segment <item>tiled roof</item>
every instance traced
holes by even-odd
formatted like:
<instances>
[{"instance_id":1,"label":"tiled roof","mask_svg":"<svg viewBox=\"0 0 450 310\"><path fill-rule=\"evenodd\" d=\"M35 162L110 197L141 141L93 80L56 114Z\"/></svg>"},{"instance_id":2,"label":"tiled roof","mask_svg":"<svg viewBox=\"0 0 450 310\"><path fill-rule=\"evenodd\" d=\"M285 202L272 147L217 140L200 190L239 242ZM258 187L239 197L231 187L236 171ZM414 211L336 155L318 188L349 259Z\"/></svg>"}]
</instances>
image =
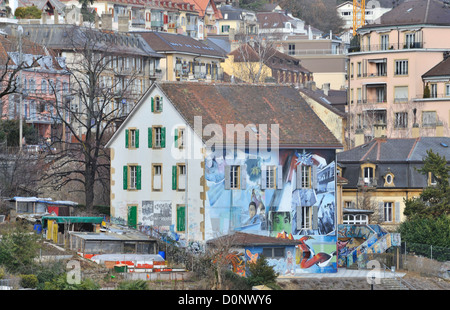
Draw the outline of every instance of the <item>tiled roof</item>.
<instances>
[{"instance_id":1,"label":"tiled roof","mask_svg":"<svg viewBox=\"0 0 450 310\"><path fill-rule=\"evenodd\" d=\"M260 26L260 28L284 28L284 23L292 21L293 19L284 13L278 12L258 12L257 15L258 22Z\"/></svg>"},{"instance_id":2,"label":"tiled roof","mask_svg":"<svg viewBox=\"0 0 450 310\"><path fill-rule=\"evenodd\" d=\"M274 48L269 47L265 49L263 53L258 54L250 45L246 44L232 51L228 55L234 56L234 62L259 62L261 55L265 57L264 64L272 69L278 69L291 71L295 72L312 73L300 64L300 60L286 54L280 52Z\"/></svg>"},{"instance_id":3,"label":"tiled roof","mask_svg":"<svg viewBox=\"0 0 450 310\"><path fill-rule=\"evenodd\" d=\"M143 39L147 42L151 48L157 52L169 52L190 53L225 58L226 56L225 52L221 49L218 49L214 46L205 44L189 36L177 34L162 32L132 32L135 33L140 34Z\"/></svg>"},{"instance_id":4,"label":"tiled roof","mask_svg":"<svg viewBox=\"0 0 450 310\"><path fill-rule=\"evenodd\" d=\"M23 61L29 65L33 64L33 61L39 58L37 62L34 66L35 69L52 70L60 70L64 69L61 67L54 54L51 50L47 50L42 46L31 41L25 38L22 38L22 43ZM19 53L18 40L16 37L11 36L5 37L0 35L0 61L3 65L7 58L8 57L6 53L9 53L10 59L10 65L13 64L18 65L20 62L18 57Z\"/></svg>"},{"instance_id":5,"label":"tiled roof","mask_svg":"<svg viewBox=\"0 0 450 310\"><path fill-rule=\"evenodd\" d=\"M439 63L424 74L421 76L424 78L430 77L445 76L450 76L450 56L448 56L448 57Z\"/></svg>"},{"instance_id":6,"label":"tiled roof","mask_svg":"<svg viewBox=\"0 0 450 310\"><path fill-rule=\"evenodd\" d=\"M406 1L381 16L379 24L369 25L361 28L368 28L391 25L409 25L420 24L443 25L450 25L450 5L444 5L443 0L409 0L411 1Z\"/></svg>"},{"instance_id":7,"label":"tiled roof","mask_svg":"<svg viewBox=\"0 0 450 310\"><path fill-rule=\"evenodd\" d=\"M194 117L202 116L202 129L209 124L218 124L225 134L227 124L256 125L260 138L269 141L272 135L271 128L272 123L279 125L279 141L280 147L321 147L338 148L343 147L340 143L307 103L295 88L289 86L262 84L233 84L223 83L219 84L191 82L162 82L157 84L190 126L194 129ZM267 125L267 132L262 131L261 123ZM202 137L207 141L211 142L215 137ZM229 141L237 142L236 137L228 137ZM237 132L250 139L251 132L247 137L244 132ZM213 140L218 143L226 143L221 140Z\"/></svg>"},{"instance_id":8,"label":"tiled roof","mask_svg":"<svg viewBox=\"0 0 450 310\"><path fill-rule=\"evenodd\" d=\"M434 153L438 152L443 156L450 160L450 137L422 137L418 138L392 138L388 139L384 138L376 138L365 144L343 152L338 153L337 157L339 163L352 162L363 162L367 161L374 162L395 162L418 161L422 161L423 157L426 156L426 150L432 149Z\"/></svg>"},{"instance_id":9,"label":"tiled roof","mask_svg":"<svg viewBox=\"0 0 450 310\"><path fill-rule=\"evenodd\" d=\"M161 58L162 56L156 53L140 36L133 33L121 33L114 31L110 31L100 30L64 24L23 24L24 32L23 38L44 45L50 49L54 49L71 50L75 48L85 48L87 38L91 38L90 44L90 48L108 52L132 55L148 56ZM12 33L12 27L7 26L5 32Z\"/></svg>"},{"instance_id":10,"label":"tiled roof","mask_svg":"<svg viewBox=\"0 0 450 310\"><path fill-rule=\"evenodd\" d=\"M199 16L202 17L204 17L206 9L207 9L209 3L212 7L215 13L215 17L218 19L222 19L222 15L220 11L216 7L214 1L210 0L184 0L184 2L189 3L195 5L196 10L199 12Z\"/></svg>"},{"instance_id":11,"label":"tiled roof","mask_svg":"<svg viewBox=\"0 0 450 310\"><path fill-rule=\"evenodd\" d=\"M389 139L375 139L365 144L346 151L337 153L337 161L343 172L342 176L349 181L343 188L356 188L358 180L361 176L361 164L368 162L376 164L377 187L384 187L384 176L389 172L394 174L394 183L396 188L422 188L427 186L427 178L415 169L420 167L428 149L446 158L447 162L450 162L450 137L421 137L419 138Z\"/></svg>"}]
</instances>

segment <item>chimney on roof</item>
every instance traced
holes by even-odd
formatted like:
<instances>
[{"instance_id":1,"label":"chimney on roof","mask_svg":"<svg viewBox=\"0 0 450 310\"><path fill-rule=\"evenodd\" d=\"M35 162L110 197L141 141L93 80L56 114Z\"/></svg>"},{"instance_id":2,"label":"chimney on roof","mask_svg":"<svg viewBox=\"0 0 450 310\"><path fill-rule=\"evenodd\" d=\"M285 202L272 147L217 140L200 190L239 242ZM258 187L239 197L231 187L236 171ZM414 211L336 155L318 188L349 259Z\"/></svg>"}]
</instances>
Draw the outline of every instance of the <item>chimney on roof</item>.
<instances>
[{"instance_id":1,"label":"chimney on roof","mask_svg":"<svg viewBox=\"0 0 450 310\"><path fill-rule=\"evenodd\" d=\"M129 30L129 19L128 15L121 15L123 16L118 16L118 31L121 32L128 32Z\"/></svg>"},{"instance_id":2,"label":"chimney on roof","mask_svg":"<svg viewBox=\"0 0 450 310\"><path fill-rule=\"evenodd\" d=\"M445 60L450 57L450 51L445 51L443 54L443 56L444 60Z\"/></svg>"},{"instance_id":3,"label":"chimney on roof","mask_svg":"<svg viewBox=\"0 0 450 310\"><path fill-rule=\"evenodd\" d=\"M108 13L103 13L101 16L101 25L102 30L112 30L112 14Z\"/></svg>"},{"instance_id":4,"label":"chimney on roof","mask_svg":"<svg viewBox=\"0 0 450 310\"><path fill-rule=\"evenodd\" d=\"M329 96L328 95L330 88L330 83L324 83L322 87L323 92L325 96Z\"/></svg>"}]
</instances>

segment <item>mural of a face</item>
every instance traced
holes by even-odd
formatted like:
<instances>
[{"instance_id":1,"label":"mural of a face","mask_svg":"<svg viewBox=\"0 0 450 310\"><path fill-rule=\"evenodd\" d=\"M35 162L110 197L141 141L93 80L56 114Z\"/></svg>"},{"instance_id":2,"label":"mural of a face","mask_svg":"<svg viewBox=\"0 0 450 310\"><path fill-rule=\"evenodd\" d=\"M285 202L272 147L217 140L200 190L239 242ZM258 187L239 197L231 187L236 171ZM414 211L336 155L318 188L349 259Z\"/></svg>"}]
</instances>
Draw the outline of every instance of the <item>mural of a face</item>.
<instances>
[{"instance_id":1,"label":"mural of a face","mask_svg":"<svg viewBox=\"0 0 450 310\"><path fill-rule=\"evenodd\" d=\"M290 235L293 239L297 240L306 235L315 236L314 249L319 251L308 259L304 259L301 267L294 262L293 271L298 272L328 272L335 269L335 256L337 237L332 234L337 231L335 219L335 150L284 149L274 153L268 152L230 158L216 157L212 154L206 158L205 168L208 191L206 201L208 228L207 234L213 236L217 232L227 234L233 231L239 231L255 234L277 237L280 233ZM240 178L246 187L237 189L225 189L225 176L224 172L227 165L240 165ZM308 166L311 180L310 186L304 188L297 176L297 165ZM262 180L267 180L265 175L268 165L277 172L270 177L277 179L275 188L269 188ZM309 207L309 222L315 224L304 230L301 225L304 215L303 207ZM273 264L284 266L280 259L274 259ZM295 257L296 249L292 247L290 254ZM326 236L325 239L315 237Z\"/></svg>"},{"instance_id":2,"label":"mural of a face","mask_svg":"<svg viewBox=\"0 0 450 310\"><path fill-rule=\"evenodd\" d=\"M272 215L272 235L285 231L286 233L290 233L291 231L291 226L290 213L288 212L273 212Z\"/></svg>"}]
</instances>

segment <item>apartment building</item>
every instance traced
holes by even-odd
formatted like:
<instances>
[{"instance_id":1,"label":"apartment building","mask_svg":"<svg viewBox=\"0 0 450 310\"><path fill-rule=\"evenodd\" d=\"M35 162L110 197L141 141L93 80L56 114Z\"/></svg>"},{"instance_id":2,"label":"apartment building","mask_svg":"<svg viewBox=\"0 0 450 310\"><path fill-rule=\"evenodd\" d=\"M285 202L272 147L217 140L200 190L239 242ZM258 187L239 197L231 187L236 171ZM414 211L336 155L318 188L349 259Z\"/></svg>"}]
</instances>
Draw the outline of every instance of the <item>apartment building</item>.
<instances>
[{"instance_id":1,"label":"apartment building","mask_svg":"<svg viewBox=\"0 0 450 310\"><path fill-rule=\"evenodd\" d=\"M439 100L427 98L427 84L432 88L433 97L437 96L437 85L424 74L443 61L450 49L450 41L443 39L450 36L450 6L439 0L411 0L401 4L382 16L379 24L367 25L359 29L360 45L349 53L349 104L348 108L349 120L349 130L348 137L351 146L357 146L376 137L404 138L422 136L448 135L449 106L442 89L442 96Z\"/></svg>"},{"instance_id":2,"label":"apartment building","mask_svg":"<svg viewBox=\"0 0 450 310\"><path fill-rule=\"evenodd\" d=\"M42 142L61 132L61 119L54 108L56 103L61 104L62 98L68 94L70 85L70 76L67 70L64 57L56 57L55 54L45 48L26 39L22 39L22 55L20 55L19 48L19 38L15 36L0 35L0 45L3 52L1 59L3 70L12 71L16 69L23 61L23 66L28 68L22 70L21 74L16 74L16 85L19 89L16 93L5 96L1 99L1 119L18 119L22 117L25 123L34 127L37 133L37 138L38 142ZM6 82L2 80L2 84Z\"/></svg>"}]
</instances>

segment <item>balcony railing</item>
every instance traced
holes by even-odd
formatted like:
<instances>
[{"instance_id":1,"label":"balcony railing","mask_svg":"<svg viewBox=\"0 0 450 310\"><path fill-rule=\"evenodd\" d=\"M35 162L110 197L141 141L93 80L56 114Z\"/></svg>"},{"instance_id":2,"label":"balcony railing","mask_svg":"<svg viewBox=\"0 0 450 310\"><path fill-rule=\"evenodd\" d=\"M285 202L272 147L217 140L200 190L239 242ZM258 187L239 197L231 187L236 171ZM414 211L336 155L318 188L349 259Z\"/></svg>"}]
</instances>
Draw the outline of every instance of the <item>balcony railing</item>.
<instances>
[{"instance_id":1,"label":"balcony railing","mask_svg":"<svg viewBox=\"0 0 450 310\"><path fill-rule=\"evenodd\" d=\"M308 49L294 50L290 50L286 53L292 56L313 55L341 55L345 54L345 50L343 48L333 49L330 48L326 49Z\"/></svg>"},{"instance_id":2,"label":"balcony railing","mask_svg":"<svg viewBox=\"0 0 450 310\"><path fill-rule=\"evenodd\" d=\"M349 49L349 53L361 52L382 51L398 50L417 49L423 49L425 45L425 42L413 42L411 43L403 43L381 44L376 44L357 46L351 46Z\"/></svg>"},{"instance_id":3,"label":"balcony railing","mask_svg":"<svg viewBox=\"0 0 450 310\"><path fill-rule=\"evenodd\" d=\"M449 100L450 102L450 94L432 94L428 97L424 97L423 94L419 94L412 100L431 100L429 101L436 100Z\"/></svg>"},{"instance_id":4,"label":"balcony railing","mask_svg":"<svg viewBox=\"0 0 450 310\"><path fill-rule=\"evenodd\" d=\"M387 103L387 100L385 99L362 99L358 100L358 103L363 104L382 104Z\"/></svg>"}]
</instances>

